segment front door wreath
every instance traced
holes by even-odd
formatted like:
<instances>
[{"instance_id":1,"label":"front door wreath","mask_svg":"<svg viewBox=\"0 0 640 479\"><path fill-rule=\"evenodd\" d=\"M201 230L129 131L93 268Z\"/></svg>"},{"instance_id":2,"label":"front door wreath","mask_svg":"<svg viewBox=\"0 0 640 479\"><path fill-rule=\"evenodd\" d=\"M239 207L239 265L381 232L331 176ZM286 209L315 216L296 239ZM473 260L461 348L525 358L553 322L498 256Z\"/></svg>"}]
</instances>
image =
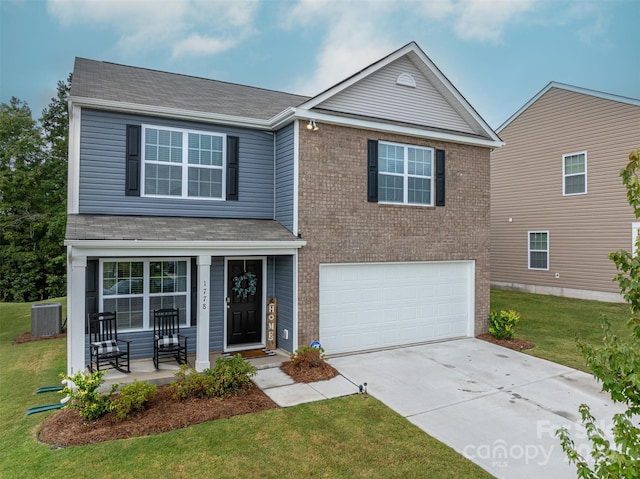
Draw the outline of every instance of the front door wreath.
<instances>
[{"instance_id":1,"label":"front door wreath","mask_svg":"<svg viewBox=\"0 0 640 479\"><path fill-rule=\"evenodd\" d=\"M232 289L239 296L246 299L248 295L252 295L256 293L256 289L257 281L256 275L250 272L244 272L240 275L233 278L234 285Z\"/></svg>"}]
</instances>

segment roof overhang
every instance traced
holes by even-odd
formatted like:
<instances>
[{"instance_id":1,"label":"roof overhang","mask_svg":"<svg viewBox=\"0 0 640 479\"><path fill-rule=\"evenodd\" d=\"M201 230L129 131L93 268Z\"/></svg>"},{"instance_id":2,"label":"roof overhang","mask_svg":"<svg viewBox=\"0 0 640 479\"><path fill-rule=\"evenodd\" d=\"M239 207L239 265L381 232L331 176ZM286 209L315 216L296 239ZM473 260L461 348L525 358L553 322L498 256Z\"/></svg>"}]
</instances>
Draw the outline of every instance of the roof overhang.
<instances>
[{"instance_id":1,"label":"roof overhang","mask_svg":"<svg viewBox=\"0 0 640 479\"><path fill-rule=\"evenodd\" d=\"M66 238L64 243L70 250L70 255L105 257L128 256L145 257L156 256L196 256L200 255L221 256L264 255L292 255L300 248L306 245L306 241L297 238L279 223L271 220L261 220L155 217L115 216L101 215L68 215Z\"/></svg>"}]
</instances>

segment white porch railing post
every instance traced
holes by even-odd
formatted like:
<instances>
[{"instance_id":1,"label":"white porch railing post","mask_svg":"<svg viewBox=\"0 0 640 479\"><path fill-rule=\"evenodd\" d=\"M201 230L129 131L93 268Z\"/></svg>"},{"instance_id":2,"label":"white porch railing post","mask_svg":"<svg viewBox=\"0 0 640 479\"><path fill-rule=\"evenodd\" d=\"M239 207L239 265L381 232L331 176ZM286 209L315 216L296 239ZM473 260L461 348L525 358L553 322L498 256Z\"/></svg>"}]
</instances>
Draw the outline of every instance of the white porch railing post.
<instances>
[{"instance_id":1,"label":"white porch railing post","mask_svg":"<svg viewBox=\"0 0 640 479\"><path fill-rule=\"evenodd\" d=\"M198 256L197 261L198 295L197 310L197 321L196 356L195 367L196 371L201 372L210 367L209 352L209 336L210 314L210 306L211 286L210 282L211 256Z\"/></svg>"},{"instance_id":2,"label":"white porch railing post","mask_svg":"<svg viewBox=\"0 0 640 479\"><path fill-rule=\"evenodd\" d=\"M86 277L87 257L82 255L76 256L72 247L68 246L68 261L67 266L68 270L67 301L67 375L71 375L85 370L85 285Z\"/></svg>"}]
</instances>

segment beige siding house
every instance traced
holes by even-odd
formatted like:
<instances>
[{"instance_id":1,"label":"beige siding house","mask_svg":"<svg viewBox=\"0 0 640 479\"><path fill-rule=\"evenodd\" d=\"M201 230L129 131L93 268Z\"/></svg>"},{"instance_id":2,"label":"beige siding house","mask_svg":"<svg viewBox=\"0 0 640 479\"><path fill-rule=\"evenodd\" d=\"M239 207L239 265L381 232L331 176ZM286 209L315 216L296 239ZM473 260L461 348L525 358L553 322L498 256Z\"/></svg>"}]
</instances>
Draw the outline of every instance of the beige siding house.
<instances>
[{"instance_id":1,"label":"beige siding house","mask_svg":"<svg viewBox=\"0 0 640 479\"><path fill-rule=\"evenodd\" d=\"M491 153L491 282L493 287L580 298L613 301L621 301L617 284L611 280L617 271L608 256L611 251L632 249L635 219L618 172L626 165L630 151L640 147L640 101L558 83L550 83L501 126L497 131L506 146Z\"/></svg>"}]
</instances>

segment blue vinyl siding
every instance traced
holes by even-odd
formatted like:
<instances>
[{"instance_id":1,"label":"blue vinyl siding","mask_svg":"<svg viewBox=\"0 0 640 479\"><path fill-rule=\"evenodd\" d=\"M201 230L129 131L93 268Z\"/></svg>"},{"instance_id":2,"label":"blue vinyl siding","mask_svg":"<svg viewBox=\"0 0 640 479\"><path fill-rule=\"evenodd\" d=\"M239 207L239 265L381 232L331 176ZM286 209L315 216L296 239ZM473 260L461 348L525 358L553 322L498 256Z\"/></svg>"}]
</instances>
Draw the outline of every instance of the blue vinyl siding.
<instances>
[{"instance_id":1,"label":"blue vinyl siding","mask_svg":"<svg viewBox=\"0 0 640 479\"><path fill-rule=\"evenodd\" d=\"M225 299L226 293L224 290L224 257L212 257L210 280L211 289L210 304L210 316L209 345L210 351L222 351L224 342L224 331Z\"/></svg>"},{"instance_id":2,"label":"blue vinyl siding","mask_svg":"<svg viewBox=\"0 0 640 479\"><path fill-rule=\"evenodd\" d=\"M273 135L267 132L238 128L93 110L83 109L81 122L79 212L89 214L108 214L157 216L174 216L273 219L274 199ZM127 124L145 124L217 132L240 137L239 174L239 201L160 198L125 196L125 153Z\"/></svg>"},{"instance_id":3,"label":"blue vinyl siding","mask_svg":"<svg viewBox=\"0 0 640 479\"><path fill-rule=\"evenodd\" d=\"M293 229L294 219L294 142L294 124L291 124L276 133L276 181L275 204L275 219L285 226L288 229L294 233Z\"/></svg>"},{"instance_id":4,"label":"blue vinyl siding","mask_svg":"<svg viewBox=\"0 0 640 479\"><path fill-rule=\"evenodd\" d=\"M293 294L294 290L293 277L294 256L279 256L274 259L275 267L275 279L274 283L275 291L275 296L278 300L277 307L277 347L285 350L289 352L293 352L293 337L294 333L293 322ZM283 333L284 329L288 329L289 333L289 337L285 341Z\"/></svg>"}]
</instances>

